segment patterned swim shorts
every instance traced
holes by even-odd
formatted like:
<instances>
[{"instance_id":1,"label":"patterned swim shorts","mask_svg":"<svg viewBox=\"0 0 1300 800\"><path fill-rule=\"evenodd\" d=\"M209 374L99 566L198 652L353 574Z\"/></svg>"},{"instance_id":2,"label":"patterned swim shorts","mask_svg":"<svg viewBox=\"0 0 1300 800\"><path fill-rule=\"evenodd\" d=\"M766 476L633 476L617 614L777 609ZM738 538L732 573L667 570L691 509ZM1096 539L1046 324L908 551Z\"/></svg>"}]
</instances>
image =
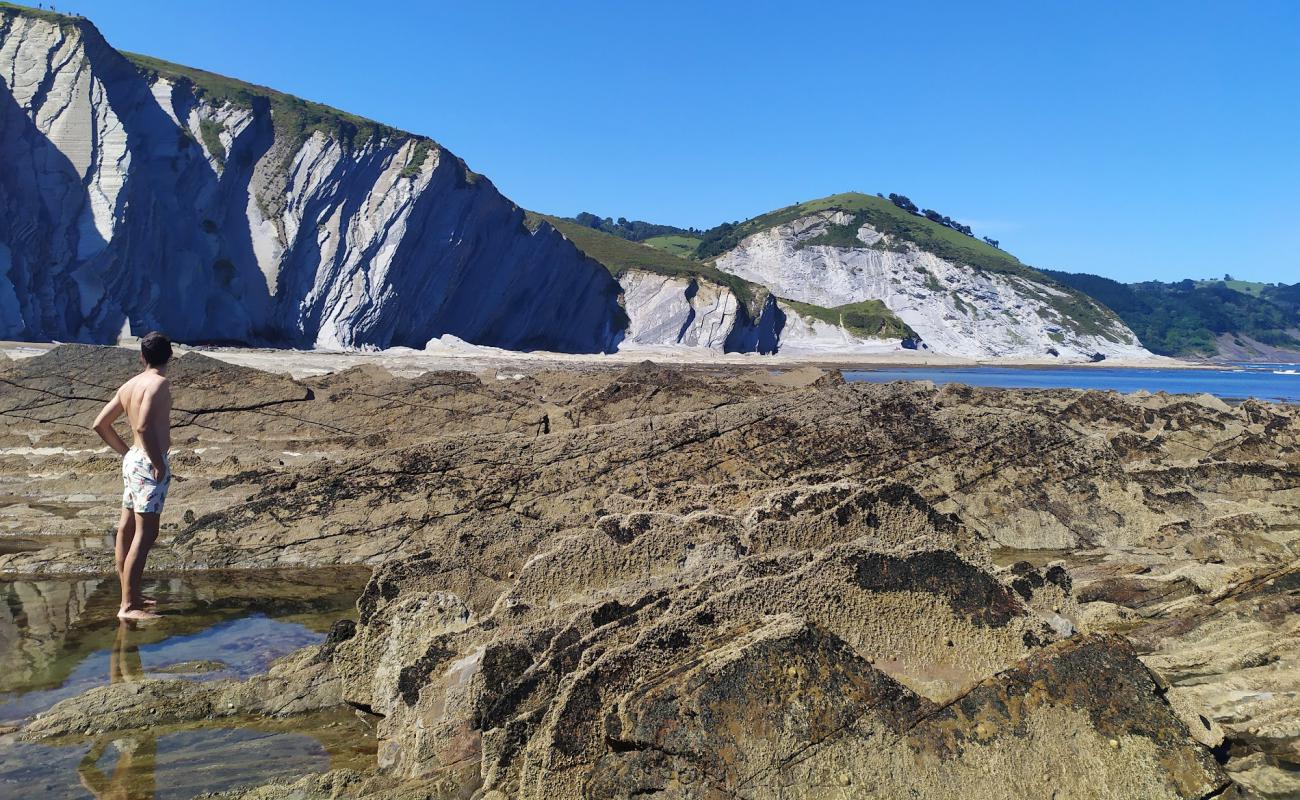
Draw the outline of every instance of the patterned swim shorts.
<instances>
[{"instance_id":1,"label":"patterned swim shorts","mask_svg":"<svg viewBox=\"0 0 1300 800\"><path fill-rule=\"evenodd\" d=\"M132 447L124 457L122 471L124 484L123 507L131 509L137 513L161 513L170 486L171 474L169 458L165 455L166 474L161 481L155 481L151 462L143 449Z\"/></svg>"}]
</instances>

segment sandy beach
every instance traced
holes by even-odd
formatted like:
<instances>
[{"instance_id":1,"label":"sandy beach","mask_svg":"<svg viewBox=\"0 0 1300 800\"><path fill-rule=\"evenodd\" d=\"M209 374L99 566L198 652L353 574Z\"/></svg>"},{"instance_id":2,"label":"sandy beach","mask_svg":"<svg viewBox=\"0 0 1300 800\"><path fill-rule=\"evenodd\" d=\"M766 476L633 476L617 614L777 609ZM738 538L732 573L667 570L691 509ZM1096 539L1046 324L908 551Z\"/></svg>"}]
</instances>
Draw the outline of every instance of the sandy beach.
<instances>
[{"instance_id":1,"label":"sandy beach","mask_svg":"<svg viewBox=\"0 0 1300 800\"><path fill-rule=\"evenodd\" d=\"M450 343L436 342L424 350L402 348L368 351L293 350L268 348L178 347L178 352L197 351L232 364L289 374L296 378L321 375L361 365L380 366L396 376L409 377L431 371L452 370L481 374L516 371L525 373L540 369L562 367L618 370L643 361L672 365L762 367L784 369L808 366L841 369L952 367L977 367L1175 369L1216 369L1221 365L1160 357L1138 360L1107 360L1100 362L1065 362L1050 358L971 359L922 351L904 350L870 353L809 352L787 355L725 354L701 348L659 347L626 348L611 354L576 354L545 352L516 352L455 341ZM58 344L0 341L0 352L14 360L35 356L54 348ZM123 346L135 346L132 342L123 341Z\"/></svg>"}]
</instances>

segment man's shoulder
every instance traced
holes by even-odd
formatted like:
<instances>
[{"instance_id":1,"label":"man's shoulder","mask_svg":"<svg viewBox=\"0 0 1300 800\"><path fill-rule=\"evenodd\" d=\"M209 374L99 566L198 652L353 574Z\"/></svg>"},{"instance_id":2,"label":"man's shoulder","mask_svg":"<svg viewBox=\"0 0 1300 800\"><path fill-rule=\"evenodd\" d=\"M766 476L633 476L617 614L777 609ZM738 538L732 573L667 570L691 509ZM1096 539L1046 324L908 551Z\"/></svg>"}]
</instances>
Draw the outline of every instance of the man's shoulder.
<instances>
[{"instance_id":1,"label":"man's shoulder","mask_svg":"<svg viewBox=\"0 0 1300 800\"><path fill-rule=\"evenodd\" d=\"M165 377L144 373L131 378L119 391L125 390L129 387L136 388L140 396L151 398L165 392L169 392L169 383Z\"/></svg>"}]
</instances>

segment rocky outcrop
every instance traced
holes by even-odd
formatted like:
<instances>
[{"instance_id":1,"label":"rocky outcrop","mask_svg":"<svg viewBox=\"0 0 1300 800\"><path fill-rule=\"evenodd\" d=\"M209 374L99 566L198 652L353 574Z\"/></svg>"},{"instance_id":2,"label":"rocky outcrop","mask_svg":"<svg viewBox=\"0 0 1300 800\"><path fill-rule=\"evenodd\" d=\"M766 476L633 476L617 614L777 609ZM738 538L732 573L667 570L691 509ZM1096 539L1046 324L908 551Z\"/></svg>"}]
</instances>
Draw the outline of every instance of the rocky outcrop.
<instances>
[{"instance_id":1,"label":"rocky outcrop","mask_svg":"<svg viewBox=\"0 0 1300 800\"><path fill-rule=\"evenodd\" d=\"M53 708L26 735L63 735L118 704L183 725L196 714L276 713L275 698L308 698L312 707L344 703L381 716L376 770L290 780L247 795L332 793L476 792L495 797L950 796L953 785L989 797L1143 797L1227 797L1229 779L1281 797L1294 789L1293 593L1300 483L1300 418L1293 407L1249 401L1235 406L1208 397L846 383L837 372L639 366L583 372L524 366L507 374L437 372L401 379L371 365L297 381L186 353L175 366L177 480L170 503L183 518L166 531L158 556L180 569L364 562L375 569L352 622L340 623L325 646L300 653L269 676L196 688L97 689ZM0 448L5 480L21 495L55 497L72 487L103 504L100 525L110 525L119 483L111 455L79 451L102 394L95 375L130 371L133 353L68 345L5 370ZM56 547L0 556L0 570L33 572L68 562ZM220 387L244 386L276 403L262 406L220 395Z\"/></svg>"},{"instance_id":2,"label":"rocky outcrop","mask_svg":"<svg viewBox=\"0 0 1300 800\"><path fill-rule=\"evenodd\" d=\"M529 232L521 211L446 149L432 142L257 87L159 62L133 63L111 48L87 20L6 9L0 10L0 212L0 337L112 343L123 332L167 331L180 341L237 342L302 347L420 346L443 334L503 348L596 352L615 348L626 325L614 279L548 226Z\"/></svg>"},{"instance_id":3,"label":"rocky outcrop","mask_svg":"<svg viewBox=\"0 0 1300 800\"><path fill-rule=\"evenodd\" d=\"M102 687L61 703L26 726L25 739L90 735L132 726L142 717L168 725L238 714L273 716L344 701L380 716L379 783L393 793L459 779L492 797L627 797L658 793L672 796L821 797L826 791L940 797L959 784L991 797L1034 797L1047 782L1063 797L1201 798L1228 786L1209 750L1195 742L1125 641L1099 636L1068 640L989 567L985 543L902 487L884 485L835 504L807 495L774 494L740 525L709 515L616 517L538 548L518 572L499 577L495 591L480 577L500 564L491 552L462 559L430 555L392 561L377 572L359 601L359 621L340 623L325 644L282 661L270 674L241 683L182 684L160 681ZM317 786L358 777L308 778Z\"/></svg>"},{"instance_id":4,"label":"rocky outcrop","mask_svg":"<svg viewBox=\"0 0 1300 800\"><path fill-rule=\"evenodd\" d=\"M990 271L948 261L903 240L891 237L864 223L856 228L856 244L848 246L815 243L832 227L855 224L855 217L844 210L819 211L747 236L715 262L719 269L769 288L776 295L829 308L872 299L879 300L913 329L933 352L967 357L1056 357L1069 361L1089 361L1096 353L1106 357L1147 358L1151 355L1115 314L1073 290L1030 278L1031 269L1019 274Z\"/></svg>"},{"instance_id":5,"label":"rocky outcrop","mask_svg":"<svg viewBox=\"0 0 1300 800\"><path fill-rule=\"evenodd\" d=\"M1148 618L1121 623L1138 647L1144 661L1171 683L1167 694L1197 738L1225 757L1231 776L1258 797L1290 797L1300 790L1293 765L1300 763L1300 716L1296 688L1300 681L1300 561L1259 572L1212 592L1194 594L1145 611Z\"/></svg>"},{"instance_id":6,"label":"rocky outcrop","mask_svg":"<svg viewBox=\"0 0 1300 800\"><path fill-rule=\"evenodd\" d=\"M1208 749L1194 743L1153 679L1121 638L1090 637L1066 641L1012 588L991 573L983 542L903 489L885 486L837 506L779 493L740 527L706 515L607 519L599 528L543 547L515 574L500 577L504 591L481 588L481 573L498 567L496 559L423 557L393 561L378 571L359 602L360 620L330 651L348 702L379 714L380 762L390 792L474 773L473 787L492 797L770 796L821 797L825 792L943 797L957 784L989 797L1036 797L1047 784L1063 797L1205 797L1228 785Z\"/></svg>"},{"instance_id":7,"label":"rocky outcrop","mask_svg":"<svg viewBox=\"0 0 1300 800\"><path fill-rule=\"evenodd\" d=\"M1298 473L1288 452L1297 423L1292 412L1254 402L1225 411L1180 398L1137 399L1096 392L1017 393L952 386L937 390L911 385L849 384L770 393L699 410L675 406L678 397L700 398L709 391L689 378L665 386L634 372L592 395L581 393L561 411L535 409L529 416L541 423L496 433L475 432L343 459L344 469L324 462L285 474L253 474L237 477L250 500L199 521L180 537L185 556L213 564L274 565L285 559L331 560L336 552L361 562L487 536L498 524L541 534L575 523L575 513L683 513L702 508L740 516L775 481L794 486L886 478L904 484L1002 546L1015 548L1176 547L1202 552L1214 545L1230 558L1285 558L1287 545L1248 544L1288 525ZM1094 433L1099 414L1126 420L1105 440ZM1240 527L1244 549L1229 549L1220 532ZM588 407L616 399L618 417L593 412ZM645 417L650 405L666 412Z\"/></svg>"},{"instance_id":8,"label":"rocky outcrop","mask_svg":"<svg viewBox=\"0 0 1300 800\"><path fill-rule=\"evenodd\" d=\"M224 680L208 682L194 682L165 679L144 679L95 687L71 700L58 703L32 720L22 732L24 739L38 740L80 735L89 736L137 728L143 720L159 725L218 720L223 717L245 716L281 717L336 707L340 704L340 687L337 672L328 658L322 658L319 650L308 648L279 661L268 672L245 681Z\"/></svg>"},{"instance_id":9,"label":"rocky outcrop","mask_svg":"<svg viewBox=\"0 0 1300 800\"><path fill-rule=\"evenodd\" d=\"M619 282L623 289L623 301L629 317L629 328L621 349L626 350L660 346L698 348L716 352L754 352L768 354L783 352L787 310L772 297L746 299L738 297L731 288L693 277L671 276L632 270L620 275ZM757 305L757 311L751 311L749 303Z\"/></svg>"}]
</instances>

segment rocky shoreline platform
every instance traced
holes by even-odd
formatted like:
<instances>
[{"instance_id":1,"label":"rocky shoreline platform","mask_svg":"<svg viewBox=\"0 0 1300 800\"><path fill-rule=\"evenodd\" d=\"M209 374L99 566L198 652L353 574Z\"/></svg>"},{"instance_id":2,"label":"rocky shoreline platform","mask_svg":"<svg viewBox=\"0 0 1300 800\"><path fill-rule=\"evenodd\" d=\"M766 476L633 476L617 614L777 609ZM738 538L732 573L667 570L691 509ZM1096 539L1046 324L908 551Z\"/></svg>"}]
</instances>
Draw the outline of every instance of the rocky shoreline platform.
<instances>
[{"instance_id":1,"label":"rocky shoreline platform","mask_svg":"<svg viewBox=\"0 0 1300 800\"><path fill-rule=\"evenodd\" d=\"M1300 407L1248 401L1233 406L1210 397L845 382L836 370L640 363L612 369L556 368L541 362L504 371L436 371L401 377L370 364L297 379L188 352L174 365L174 485L152 569L179 572L363 566L373 570L351 617L257 675L195 680L167 676L92 687L26 719L5 737L26 744L89 740L153 726L178 729L253 719L266 726L342 710L365 717L377 743L374 759L225 792L223 798L1008 798L1300 797ZM120 498L119 462L86 429L110 391L136 370L133 351L66 344L37 356L0 363L0 543L0 579L46 579L111 573L111 551L102 546Z\"/></svg>"}]
</instances>

